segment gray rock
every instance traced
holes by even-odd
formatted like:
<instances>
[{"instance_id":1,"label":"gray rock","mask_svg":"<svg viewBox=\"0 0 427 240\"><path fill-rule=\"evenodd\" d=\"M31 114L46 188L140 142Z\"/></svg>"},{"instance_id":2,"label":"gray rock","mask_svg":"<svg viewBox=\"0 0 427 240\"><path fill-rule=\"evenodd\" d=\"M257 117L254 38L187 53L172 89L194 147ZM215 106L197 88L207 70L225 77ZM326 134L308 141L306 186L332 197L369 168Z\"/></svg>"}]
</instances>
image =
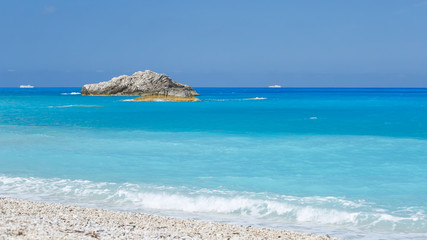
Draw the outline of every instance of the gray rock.
<instances>
[{"instance_id":1,"label":"gray rock","mask_svg":"<svg viewBox=\"0 0 427 240\"><path fill-rule=\"evenodd\" d=\"M139 71L130 76L124 75L112 78L110 81L102 82L95 84L88 84L84 85L81 91L81 95L108 96L160 96L169 97L192 98L199 95L194 89L187 85L181 84L174 81L166 75L153 72L149 70L143 71L145 72Z\"/></svg>"}]
</instances>

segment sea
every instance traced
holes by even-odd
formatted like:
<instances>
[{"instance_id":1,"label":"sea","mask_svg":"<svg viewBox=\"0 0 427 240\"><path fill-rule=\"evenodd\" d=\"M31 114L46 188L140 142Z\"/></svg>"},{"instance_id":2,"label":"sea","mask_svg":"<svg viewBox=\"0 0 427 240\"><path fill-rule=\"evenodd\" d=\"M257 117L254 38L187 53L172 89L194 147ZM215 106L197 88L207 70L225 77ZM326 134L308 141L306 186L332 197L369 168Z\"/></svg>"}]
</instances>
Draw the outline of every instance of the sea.
<instances>
[{"instance_id":1,"label":"sea","mask_svg":"<svg viewBox=\"0 0 427 240\"><path fill-rule=\"evenodd\" d=\"M200 94L200 102L134 102L132 97L107 97L81 96L78 88L0 88L0 196L31 200L74 204L115 210L138 212L183 218L210 220L229 223L325 234L346 239L427 239L427 89L294 88L195 88Z\"/></svg>"}]
</instances>

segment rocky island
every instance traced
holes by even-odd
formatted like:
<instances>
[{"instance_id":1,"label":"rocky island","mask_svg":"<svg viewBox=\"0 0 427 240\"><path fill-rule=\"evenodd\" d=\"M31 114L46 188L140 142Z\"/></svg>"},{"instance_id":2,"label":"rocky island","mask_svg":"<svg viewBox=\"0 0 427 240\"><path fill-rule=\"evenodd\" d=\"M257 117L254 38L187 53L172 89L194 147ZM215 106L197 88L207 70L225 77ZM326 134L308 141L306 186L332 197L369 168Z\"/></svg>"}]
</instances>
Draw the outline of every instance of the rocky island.
<instances>
[{"instance_id":1,"label":"rocky island","mask_svg":"<svg viewBox=\"0 0 427 240\"><path fill-rule=\"evenodd\" d=\"M81 92L82 95L98 96L139 96L133 101L171 101L182 102L199 101L195 96L200 95L191 87L174 81L166 75L153 72L149 70L143 71L145 72L139 71L130 76L126 75L122 75L118 77L115 77L108 81L102 82L95 84L87 84L82 87Z\"/></svg>"}]
</instances>

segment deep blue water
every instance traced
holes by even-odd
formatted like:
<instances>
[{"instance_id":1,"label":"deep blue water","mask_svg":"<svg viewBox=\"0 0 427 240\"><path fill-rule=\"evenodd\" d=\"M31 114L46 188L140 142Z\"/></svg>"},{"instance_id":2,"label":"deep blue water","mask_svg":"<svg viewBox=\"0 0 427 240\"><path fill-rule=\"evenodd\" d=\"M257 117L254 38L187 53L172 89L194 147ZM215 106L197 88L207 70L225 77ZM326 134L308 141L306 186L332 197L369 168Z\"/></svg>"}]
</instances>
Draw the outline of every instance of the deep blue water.
<instances>
[{"instance_id":1,"label":"deep blue water","mask_svg":"<svg viewBox=\"0 0 427 240\"><path fill-rule=\"evenodd\" d=\"M73 203L83 205L184 217L190 217L322 233L350 239L393 239L410 238L426 239L427 232L427 89L327 89L199 88L201 102L182 103L164 102L131 102L132 97L98 97L70 95L79 88L36 88L32 89L0 88L0 195L39 200Z\"/></svg>"}]
</instances>

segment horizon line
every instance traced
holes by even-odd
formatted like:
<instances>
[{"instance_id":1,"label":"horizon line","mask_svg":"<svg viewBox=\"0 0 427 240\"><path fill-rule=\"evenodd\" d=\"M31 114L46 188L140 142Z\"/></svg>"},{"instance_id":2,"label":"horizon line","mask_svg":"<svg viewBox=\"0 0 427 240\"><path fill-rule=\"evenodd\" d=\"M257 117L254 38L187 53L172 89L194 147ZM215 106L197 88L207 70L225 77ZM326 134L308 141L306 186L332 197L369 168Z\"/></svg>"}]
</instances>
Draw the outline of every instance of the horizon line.
<instances>
[{"instance_id":1,"label":"horizon line","mask_svg":"<svg viewBox=\"0 0 427 240\"><path fill-rule=\"evenodd\" d=\"M333 88L336 89L427 89L427 87L280 87L280 88L260 86L255 87L245 86L228 86L220 87L222 86L214 87L213 86L207 87L196 87L198 86L192 88L258 88L279 89L299 89L303 88L310 89L315 88L324 89L328 88L329 89ZM45 87L47 86L38 87L34 86L34 88L20 88L19 86L15 87L8 87L0 86L0 88L13 88L24 89L45 88L83 88L80 86L53 86Z\"/></svg>"}]
</instances>

